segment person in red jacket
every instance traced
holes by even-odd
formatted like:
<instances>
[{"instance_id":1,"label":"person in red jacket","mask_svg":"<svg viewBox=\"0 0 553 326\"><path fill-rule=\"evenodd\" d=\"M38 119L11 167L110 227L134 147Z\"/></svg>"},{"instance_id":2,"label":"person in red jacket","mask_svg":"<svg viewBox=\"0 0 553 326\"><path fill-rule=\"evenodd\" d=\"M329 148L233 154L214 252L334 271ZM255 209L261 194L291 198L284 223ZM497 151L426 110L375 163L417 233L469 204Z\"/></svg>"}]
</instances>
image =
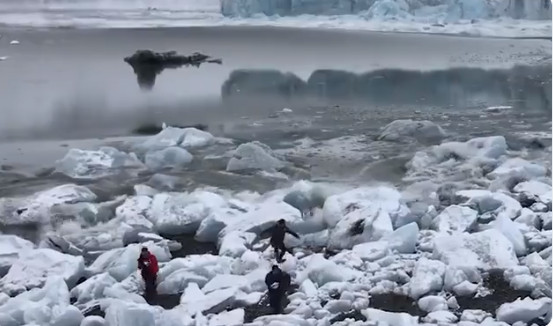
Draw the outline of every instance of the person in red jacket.
<instances>
[{"instance_id":1,"label":"person in red jacket","mask_svg":"<svg viewBox=\"0 0 553 326\"><path fill-rule=\"evenodd\" d=\"M159 269L158 262L156 256L151 253L146 247L143 247L141 251L140 257L138 259L138 267L141 271L142 277L145 283L145 299L149 304L154 299L157 294L156 285L157 278L157 274Z\"/></svg>"}]
</instances>

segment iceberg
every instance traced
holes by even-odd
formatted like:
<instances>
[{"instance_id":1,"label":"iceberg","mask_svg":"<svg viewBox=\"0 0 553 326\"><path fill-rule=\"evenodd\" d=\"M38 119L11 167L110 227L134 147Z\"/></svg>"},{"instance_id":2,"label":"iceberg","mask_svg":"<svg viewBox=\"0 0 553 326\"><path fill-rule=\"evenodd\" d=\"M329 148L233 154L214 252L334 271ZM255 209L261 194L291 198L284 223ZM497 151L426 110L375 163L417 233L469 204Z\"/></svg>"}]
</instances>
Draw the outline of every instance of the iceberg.
<instances>
[{"instance_id":1,"label":"iceberg","mask_svg":"<svg viewBox=\"0 0 553 326\"><path fill-rule=\"evenodd\" d=\"M64 174L73 179L97 179L106 177L120 173L124 169L143 169L143 164L134 153L127 154L111 147L101 147L98 151L90 150L70 149L66 155L60 160L56 161L55 166L55 171Z\"/></svg>"},{"instance_id":2,"label":"iceberg","mask_svg":"<svg viewBox=\"0 0 553 326\"><path fill-rule=\"evenodd\" d=\"M446 135L442 128L438 125L428 120L416 121L409 119L405 120L396 120L385 126L382 132L378 138L379 140L394 141L409 141L413 139L417 141L428 142L440 142Z\"/></svg>"},{"instance_id":3,"label":"iceberg","mask_svg":"<svg viewBox=\"0 0 553 326\"><path fill-rule=\"evenodd\" d=\"M146 153L161 150L170 147L180 147L188 149L207 146L215 142L215 138L210 133L194 128L188 128L166 127L157 134L147 139L143 142L135 145L134 149L141 153Z\"/></svg>"},{"instance_id":4,"label":"iceberg","mask_svg":"<svg viewBox=\"0 0 553 326\"><path fill-rule=\"evenodd\" d=\"M278 171L286 166L285 162L276 157L270 147L260 142L255 141L239 145L227 165L226 170L230 172L237 171L262 170L260 171L273 172Z\"/></svg>"},{"instance_id":5,"label":"iceberg","mask_svg":"<svg viewBox=\"0 0 553 326\"><path fill-rule=\"evenodd\" d=\"M178 147L170 147L159 150L148 152L145 156L145 163L148 168L153 171L170 168L180 168L184 167L189 164L193 160L193 156L185 149Z\"/></svg>"}]
</instances>

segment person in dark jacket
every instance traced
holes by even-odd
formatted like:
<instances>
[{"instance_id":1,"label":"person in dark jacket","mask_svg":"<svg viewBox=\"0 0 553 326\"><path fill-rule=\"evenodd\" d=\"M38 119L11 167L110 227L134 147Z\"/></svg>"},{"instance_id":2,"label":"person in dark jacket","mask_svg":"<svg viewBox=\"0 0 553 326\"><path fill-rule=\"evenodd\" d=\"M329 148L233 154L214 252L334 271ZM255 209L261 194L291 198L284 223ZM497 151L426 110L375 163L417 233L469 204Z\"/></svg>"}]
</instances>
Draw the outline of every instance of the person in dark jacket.
<instances>
[{"instance_id":1,"label":"person in dark jacket","mask_svg":"<svg viewBox=\"0 0 553 326\"><path fill-rule=\"evenodd\" d=\"M148 303L151 303L155 298L157 294L156 285L157 278L157 274L159 270L158 262L156 256L151 253L146 247L143 247L141 251L140 257L138 259L138 267L141 271L141 275L145 283L145 298Z\"/></svg>"},{"instance_id":2,"label":"person in dark jacket","mask_svg":"<svg viewBox=\"0 0 553 326\"><path fill-rule=\"evenodd\" d=\"M270 245L274 248L275 252L276 260L279 263L283 262L283 258L286 252L292 252L287 248L286 248L283 241L286 233L288 233L295 237L299 239L299 235L293 231L288 228L284 219L280 219L275 226L270 229L271 234Z\"/></svg>"},{"instance_id":3,"label":"person in dark jacket","mask_svg":"<svg viewBox=\"0 0 553 326\"><path fill-rule=\"evenodd\" d=\"M274 265L271 271L267 274L265 278L265 282L268 288L269 303L275 314L282 314L282 302L288 288L291 282L291 278L289 274L281 270L278 266Z\"/></svg>"}]
</instances>

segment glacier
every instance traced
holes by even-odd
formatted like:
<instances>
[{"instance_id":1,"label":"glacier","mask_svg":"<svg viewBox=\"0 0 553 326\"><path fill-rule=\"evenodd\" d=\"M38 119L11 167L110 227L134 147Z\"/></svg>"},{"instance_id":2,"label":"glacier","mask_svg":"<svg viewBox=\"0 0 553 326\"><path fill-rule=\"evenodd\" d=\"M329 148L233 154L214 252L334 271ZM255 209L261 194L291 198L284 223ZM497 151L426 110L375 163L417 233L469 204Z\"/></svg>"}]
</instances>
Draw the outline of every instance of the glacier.
<instances>
[{"instance_id":1,"label":"glacier","mask_svg":"<svg viewBox=\"0 0 553 326\"><path fill-rule=\"evenodd\" d=\"M373 19L406 17L428 18L433 16L444 21L452 22L462 19L468 20L507 17L518 19L544 20L551 19L551 5L549 1L533 0L221 0L221 14L228 17L250 17L261 14L268 16L328 15L360 15L369 19Z\"/></svg>"}]
</instances>

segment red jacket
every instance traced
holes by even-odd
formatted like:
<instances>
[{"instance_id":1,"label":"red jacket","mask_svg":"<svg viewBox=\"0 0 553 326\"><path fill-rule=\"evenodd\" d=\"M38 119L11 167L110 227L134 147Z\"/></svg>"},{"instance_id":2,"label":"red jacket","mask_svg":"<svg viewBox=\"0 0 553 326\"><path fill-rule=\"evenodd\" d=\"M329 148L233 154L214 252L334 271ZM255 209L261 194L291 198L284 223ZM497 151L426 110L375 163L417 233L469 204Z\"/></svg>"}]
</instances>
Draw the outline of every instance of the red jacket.
<instances>
[{"instance_id":1,"label":"red jacket","mask_svg":"<svg viewBox=\"0 0 553 326\"><path fill-rule=\"evenodd\" d=\"M157 273L159 270L158 262L156 257L152 253L148 253L148 257L144 258L140 257L138 260L139 263L138 266L139 269L145 269L150 273L153 275L157 275Z\"/></svg>"}]
</instances>

